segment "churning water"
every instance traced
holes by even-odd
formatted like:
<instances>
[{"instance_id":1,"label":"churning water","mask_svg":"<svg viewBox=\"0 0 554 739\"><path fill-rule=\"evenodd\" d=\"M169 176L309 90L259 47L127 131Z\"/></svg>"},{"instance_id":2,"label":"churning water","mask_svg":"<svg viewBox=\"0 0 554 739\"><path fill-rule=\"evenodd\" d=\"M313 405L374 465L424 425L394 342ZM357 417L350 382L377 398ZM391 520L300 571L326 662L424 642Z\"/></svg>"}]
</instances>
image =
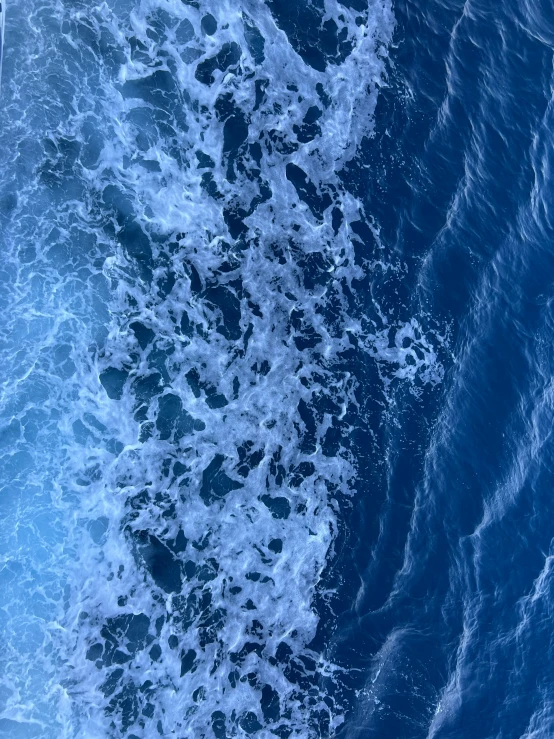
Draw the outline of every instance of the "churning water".
<instances>
[{"instance_id":1,"label":"churning water","mask_svg":"<svg viewBox=\"0 0 554 739\"><path fill-rule=\"evenodd\" d=\"M503 0L493 8L482 0L234 0L22 0L7 7L0 104L0 326L1 332L0 737L48 739L323 738L550 737L554 732L552 477L554 248L550 213L554 11L537 0Z\"/></svg>"}]
</instances>

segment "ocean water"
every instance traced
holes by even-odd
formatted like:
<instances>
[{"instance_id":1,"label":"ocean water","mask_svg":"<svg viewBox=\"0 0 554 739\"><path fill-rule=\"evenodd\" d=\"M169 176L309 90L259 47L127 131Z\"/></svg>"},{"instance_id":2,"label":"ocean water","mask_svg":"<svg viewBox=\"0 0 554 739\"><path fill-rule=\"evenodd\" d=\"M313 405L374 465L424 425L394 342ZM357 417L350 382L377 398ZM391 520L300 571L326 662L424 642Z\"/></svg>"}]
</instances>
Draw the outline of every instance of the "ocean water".
<instances>
[{"instance_id":1,"label":"ocean water","mask_svg":"<svg viewBox=\"0 0 554 739\"><path fill-rule=\"evenodd\" d=\"M0 508L0 737L54 739L382 738L545 739L554 735L554 573L552 481L554 236L550 217L554 9L540 0L447 0L105 0L12 0L5 10L0 127Z\"/></svg>"}]
</instances>

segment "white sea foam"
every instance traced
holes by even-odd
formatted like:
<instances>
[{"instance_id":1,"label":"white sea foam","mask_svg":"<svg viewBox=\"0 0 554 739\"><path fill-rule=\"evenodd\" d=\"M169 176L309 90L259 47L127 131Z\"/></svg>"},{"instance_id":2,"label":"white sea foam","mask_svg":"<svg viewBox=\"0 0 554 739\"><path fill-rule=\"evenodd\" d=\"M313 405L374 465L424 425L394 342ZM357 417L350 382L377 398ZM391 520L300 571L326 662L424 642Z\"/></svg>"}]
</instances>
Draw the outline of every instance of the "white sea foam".
<instances>
[{"instance_id":1,"label":"white sea foam","mask_svg":"<svg viewBox=\"0 0 554 739\"><path fill-rule=\"evenodd\" d=\"M384 385L395 379L434 383L441 375L433 341L414 320L398 326L391 346L389 326L366 323L353 286L372 265L356 258L350 222L365 218L360 203L343 188L337 173L370 133L393 22L389 3L374 2L361 14L327 0L321 18L343 29L351 51L321 72L306 64L265 4L251 0L238 4L164 0L40 6L29 0L19 9L19 21L32 32L27 54L12 49L9 116L21 119L14 138L20 159L4 154L3 214L13 222L6 235L13 258L4 266L14 286L6 302L12 312L3 415L38 431L17 437L32 460L23 483L34 486L30 499L7 503L12 533L27 515L33 519L34 542L6 539L4 577L18 569L31 574L8 596L15 610L6 617L10 646L2 715L14 730L47 737L168 736L315 736L334 732L344 709L325 688L335 669L309 648L319 620L312 601L337 530L337 501L355 490L355 461L348 448L348 411L356 408L355 379L341 359L355 341L381 368ZM26 642L38 657L23 675L17 664ZM19 73L27 75L26 99L18 99ZM30 605L50 587L44 610ZM206 13L217 21L217 31L206 34ZM40 82L50 84L48 106ZM8 462L25 466L26 456Z\"/></svg>"}]
</instances>

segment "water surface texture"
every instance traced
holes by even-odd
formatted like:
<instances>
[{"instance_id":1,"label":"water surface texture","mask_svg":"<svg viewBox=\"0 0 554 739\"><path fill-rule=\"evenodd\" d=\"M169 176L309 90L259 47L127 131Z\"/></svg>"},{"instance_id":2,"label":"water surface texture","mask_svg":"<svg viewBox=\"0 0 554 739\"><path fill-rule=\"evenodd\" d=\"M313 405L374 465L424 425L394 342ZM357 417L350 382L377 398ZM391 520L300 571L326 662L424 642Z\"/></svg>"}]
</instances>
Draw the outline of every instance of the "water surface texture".
<instances>
[{"instance_id":1,"label":"water surface texture","mask_svg":"<svg viewBox=\"0 0 554 739\"><path fill-rule=\"evenodd\" d=\"M413 0L107 0L22 0L7 7L0 104L0 377L0 548L0 737L54 739L229 739L239 737L316 739L541 738L554 735L552 458L554 242L550 217L554 12L547 3Z\"/></svg>"}]
</instances>

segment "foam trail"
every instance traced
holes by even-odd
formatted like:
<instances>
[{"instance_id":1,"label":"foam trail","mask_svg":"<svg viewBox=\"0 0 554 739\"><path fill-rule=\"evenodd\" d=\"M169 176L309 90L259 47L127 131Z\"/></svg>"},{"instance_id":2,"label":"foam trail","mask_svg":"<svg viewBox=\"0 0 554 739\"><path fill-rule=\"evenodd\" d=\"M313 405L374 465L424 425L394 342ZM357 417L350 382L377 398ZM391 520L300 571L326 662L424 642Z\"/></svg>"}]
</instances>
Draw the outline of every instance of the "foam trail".
<instances>
[{"instance_id":1,"label":"foam trail","mask_svg":"<svg viewBox=\"0 0 554 739\"><path fill-rule=\"evenodd\" d=\"M5 573L12 571L14 550L29 574L20 593L14 583L8 627L14 634L4 675L2 719L15 731L47 737L244 736L332 736L348 708L337 693L338 669L310 647L319 623L313 600L332 551L341 505L355 490L356 461L347 445L358 386L347 355L355 343L382 368L381 382L434 383L442 376L433 337L426 337L419 323L368 319L354 285L371 267L351 226L367 220L361 203L341 183L338 173L373 129L375 108L393 25L389 3L373 2L359 12L330 1L310 6L325 32L311 53L288 30L278 3L186 3L169 0L44 5L28 0L13 12L29 37L8 66L12 92L26 77L24 95L12 95L5 108L13 129L2 134L3 175L16 199L4 187L2 205L11 220L5 238L13 288L6 299L12 343L7 349L3 420L12 444L30 457L18 457L21 505L13 507L13 530L27 515L37 539L5 544ZM27 634L15 634L23 617L33 624L37 660L16 661ZM46 520L34 520L39 500Z\"/></svg>"}]
</instances>

